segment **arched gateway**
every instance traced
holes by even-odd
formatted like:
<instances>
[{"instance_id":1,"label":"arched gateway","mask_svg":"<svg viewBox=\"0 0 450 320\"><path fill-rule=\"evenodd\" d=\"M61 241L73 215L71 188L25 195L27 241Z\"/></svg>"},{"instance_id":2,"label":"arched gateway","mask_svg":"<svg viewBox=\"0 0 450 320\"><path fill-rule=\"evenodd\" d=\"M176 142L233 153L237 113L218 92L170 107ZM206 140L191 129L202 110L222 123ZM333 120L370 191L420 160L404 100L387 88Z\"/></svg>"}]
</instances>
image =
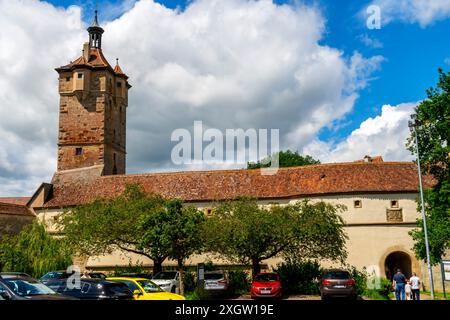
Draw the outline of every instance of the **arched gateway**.
<instances>
[{"instance_id":1,"label":"arched gateway","mask_svg":"<svg viewBox=\"0 0 450 320\"><path fill-rule=\"evenodd\" d=\"M385 273L387 279L391 279L396 272L399 268L407 278L411 277L412 273L412 260L409 254L401 251L396 251L391 253L386 257L385 262Z\"/></svg>"}]
</instances>

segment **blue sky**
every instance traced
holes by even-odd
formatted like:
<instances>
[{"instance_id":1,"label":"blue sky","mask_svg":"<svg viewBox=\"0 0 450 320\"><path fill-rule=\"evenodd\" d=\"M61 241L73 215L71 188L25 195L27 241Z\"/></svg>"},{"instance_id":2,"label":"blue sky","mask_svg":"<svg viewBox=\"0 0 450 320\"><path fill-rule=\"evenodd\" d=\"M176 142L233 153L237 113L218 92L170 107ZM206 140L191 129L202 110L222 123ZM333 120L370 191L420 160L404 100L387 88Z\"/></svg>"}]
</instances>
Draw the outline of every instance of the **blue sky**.
<instances>
[{"instance_id":1,"label":"blue sky","mask_svg":"<svg viewBox=\"0 0 450 320\"><path fill-rule=\"evenodd\" d=\"M383 26L380 30L368 30L360 12L371 2L358 0L327 0L307 1L302 3L318 5L327 20L325 36L321 43L342 50L347 57L357 50L365 56L381 55L385 58L380 69L372 74L370 84L364 89L359 92L360 96L352 112L348 114L339 130L322 129L319 136L323 140L330 140L337 143L359 126L361 122L380 113L381 106L385 104L396 105L402 103L419 101L425 98L425 90L437 82L437 69L440 67L447 71L448 66L445 62L446 58L450 57L450 42L447 38L450 27L450 20L442 20L423 27L416 23L407 23L396 21ZM92 18L92 11L96 8L103 10L129 2L132 6L132 1L104 0L93 1L67 0L48 0L56 6L68 7L72 5L82 6L83 10L83 19L88 23ZM169 8L176 8L183 10L190 1L180 0L157 0L163 5ZM365 36L382 43L382 47L367 45L360 39ZM284 4L295 5L296 1L274 0L278 4ZM113 18L120 16L120 11L115 14L108 17Z\"/></svg>"}]
</instances>

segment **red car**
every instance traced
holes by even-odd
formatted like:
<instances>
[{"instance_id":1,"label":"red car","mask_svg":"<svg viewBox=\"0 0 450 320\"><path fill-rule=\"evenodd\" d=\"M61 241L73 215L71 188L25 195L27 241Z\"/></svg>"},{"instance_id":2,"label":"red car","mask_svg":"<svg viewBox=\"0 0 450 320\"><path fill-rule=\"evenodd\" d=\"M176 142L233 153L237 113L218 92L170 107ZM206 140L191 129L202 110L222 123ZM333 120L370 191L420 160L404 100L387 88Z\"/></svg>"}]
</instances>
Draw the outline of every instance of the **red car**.
<instances>
[{"instance_id":1,"label":"red car","mask_svg":"<svg viewBox=\"0 0 450 320\"><path fill-rule=\"evenodd\" d=\"M283 291L279 276L274 273L258 273L252 282L251 289L251 298L281 298Z\"/></svg>"}]
</instances>

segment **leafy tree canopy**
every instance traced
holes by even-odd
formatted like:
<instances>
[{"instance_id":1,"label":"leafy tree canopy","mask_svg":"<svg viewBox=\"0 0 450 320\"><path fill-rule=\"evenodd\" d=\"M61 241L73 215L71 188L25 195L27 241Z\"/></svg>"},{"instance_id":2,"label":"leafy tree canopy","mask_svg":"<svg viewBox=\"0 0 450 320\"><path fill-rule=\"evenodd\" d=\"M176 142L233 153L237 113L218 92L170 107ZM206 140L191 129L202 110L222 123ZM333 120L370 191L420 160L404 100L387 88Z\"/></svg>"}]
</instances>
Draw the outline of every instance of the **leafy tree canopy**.
<instances>
[{"instance_id":1,"label":"leafy tree canopy","mask_svg":"<svg viewBox=\"0 0 450 320\"><path fill-rule=\"evenodd\" d=\"M437 181L436 185L430 190L425 191L425 202L427 221L427 225L430 247L430 257L431 263L435 264L439 262L444 254L450 247L450 73L446 73L439 69L439 80L436 88L430 88L427 92L427 99L416 107L417 124L416 129L421 165L423 173L433 175ZM423 226L423 221L419 218L417 228L409 233L415 241L414 249L418 258L426 260ZM408 142L408 146L411 152L415 154L415 138L413 132Z\"/></svg>"},{"instance_id":2,"label":"leafy tree canopy","mask_svg":"<svg viewBox=\"0 0 450 320\"><path fill-rule=\"evenodd\" d=\"M257 204L256 199L242 198L237 200L220 203L213 213L213 217L208 218L204 228L207 250L235 262L252 265L254 275L260 271L260 262L264 260L279 256L300 259L326 259L344 261L347 254L345 247L346 236L343 229L344 223L338 213L346 208L342 206L335 206L321 202L315 204L305 201L293 205L262 207Z\"/></svg>"},{"instance_id":3,"label":"leafy tree canopy","mask_svg":"<svg viewBox=\"0 0 450 320\"><path fill-rule=\"evenodd\" d=\"M159 213L158 217L152 216L144 217L140 225L142 232L142 237L139 244L142 248L154 244L154 239L158 239L159 244L166 249L169 258L177 261L178 269L180 273L180 293L184 295L184 263L192 254L201 252L204 246L204 242L200 231L205 220L204 214L193 206L184 206L180 200L175 199L167 201L166 210ZM149 230L155 229L155 223L159 232L146 232Z\"/></svg>"},{"instance_id":4,"label":"leafy tree canopy","mask_svg":"<svg viewBox=\"0 0 450 320\"><path fill-rule=\"evenodd\" d=\"M265 158L261 161L254 163L249 162L247 165L247 169L252 169L265 168L270 167L273 158L278 154L279 167L289 167L311 165L316 164L320 164L320 160L316 160L312 157L308 155L304 156L300 155L297 150L294 152L290 150L281 151Z\"/></svg>"},{"instance_id":5,"label":"leafy tree canopy","mask_svg":"<svg viewBox=\"0 0 450 320\"><path fill-rule=\"evenodd\" d=\"M5 271L24 272L29 274L34 277L38 278L50 271L65 269L72 264L72 254L64 239L56 238L46 232L45 228L40 222L36 221L32 225L26 226L18 235L10 236L5 236L0 243L0 271Z\"/></svg>"},{"instance_id":6,"label":"leafy tree canopy","mask_svg":"<svg viewBox=\"0 0 450 320\"><path fill-rule=\"evenodd\" d=\"M167 200L158 195L145 193L140 185L128 185L123 194L118 197L110 199L98 199L91 203L75 207L67 210L60 216L59 223L64 236L78 254L85 255L98 255L109 254L118 249L148 257L154 261L154 272L160 271L162 262L169 256L169 248L165 246L164 236L161 232L161 220L166 210ZM142 221L153 221L144 231L141 227ZM140 240L144 237L148 240L144 243Z\"/></svg>"}]
</instances>

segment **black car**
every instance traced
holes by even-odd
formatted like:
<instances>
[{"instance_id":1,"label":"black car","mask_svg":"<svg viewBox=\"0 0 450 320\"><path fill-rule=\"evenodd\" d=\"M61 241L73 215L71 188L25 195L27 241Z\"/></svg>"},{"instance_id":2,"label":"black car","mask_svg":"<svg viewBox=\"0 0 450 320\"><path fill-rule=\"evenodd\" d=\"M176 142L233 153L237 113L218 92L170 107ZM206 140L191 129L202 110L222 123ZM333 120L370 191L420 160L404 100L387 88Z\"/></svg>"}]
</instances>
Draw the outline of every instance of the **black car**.
<instances>
[{"instance_id":1,"label":"black car","mask_svg":"<svg viewBox=\"0 0 450 320\"><path fill-rule=\"evenodd\" d=\"M78 300L74 298L67 297L57 293L37 280L30 277L17 274L2 274L0 277L0 300Z\"/></svg>"},{"instance_id":2,"label":"black car","mask_svg":"<svg viewBox=\"0 0 450 320\"><path fill-rule=\"evenodd\" d=\"M75 274L73 273L69 273L65 271L52 271L45 274L45 275L40 278L40 281L45 284L46 284L51 281L56 280L63 280L67 279L73 275ZM98 272L90 272L92 273L88 273L88 274L90 278L99 279L105 279L106 275L102 273ZM84 274L80 274L81 277Z\"/></svg>"},{"instance_id":3,"label":"black car","mask_svg":"<svg viewBox=\"0 0 450 320\"><path fill-rule=\"evenodd\" d=\"M65 296L73 297L82 300L133 300L134 298L133 294L125 284L117 282L100 279L80 279L79 283L73 282L66 279L60 279L58 280L51 280L47 282L47 286L54 290L56 292Z\"/></svg>"}]
</instances>

